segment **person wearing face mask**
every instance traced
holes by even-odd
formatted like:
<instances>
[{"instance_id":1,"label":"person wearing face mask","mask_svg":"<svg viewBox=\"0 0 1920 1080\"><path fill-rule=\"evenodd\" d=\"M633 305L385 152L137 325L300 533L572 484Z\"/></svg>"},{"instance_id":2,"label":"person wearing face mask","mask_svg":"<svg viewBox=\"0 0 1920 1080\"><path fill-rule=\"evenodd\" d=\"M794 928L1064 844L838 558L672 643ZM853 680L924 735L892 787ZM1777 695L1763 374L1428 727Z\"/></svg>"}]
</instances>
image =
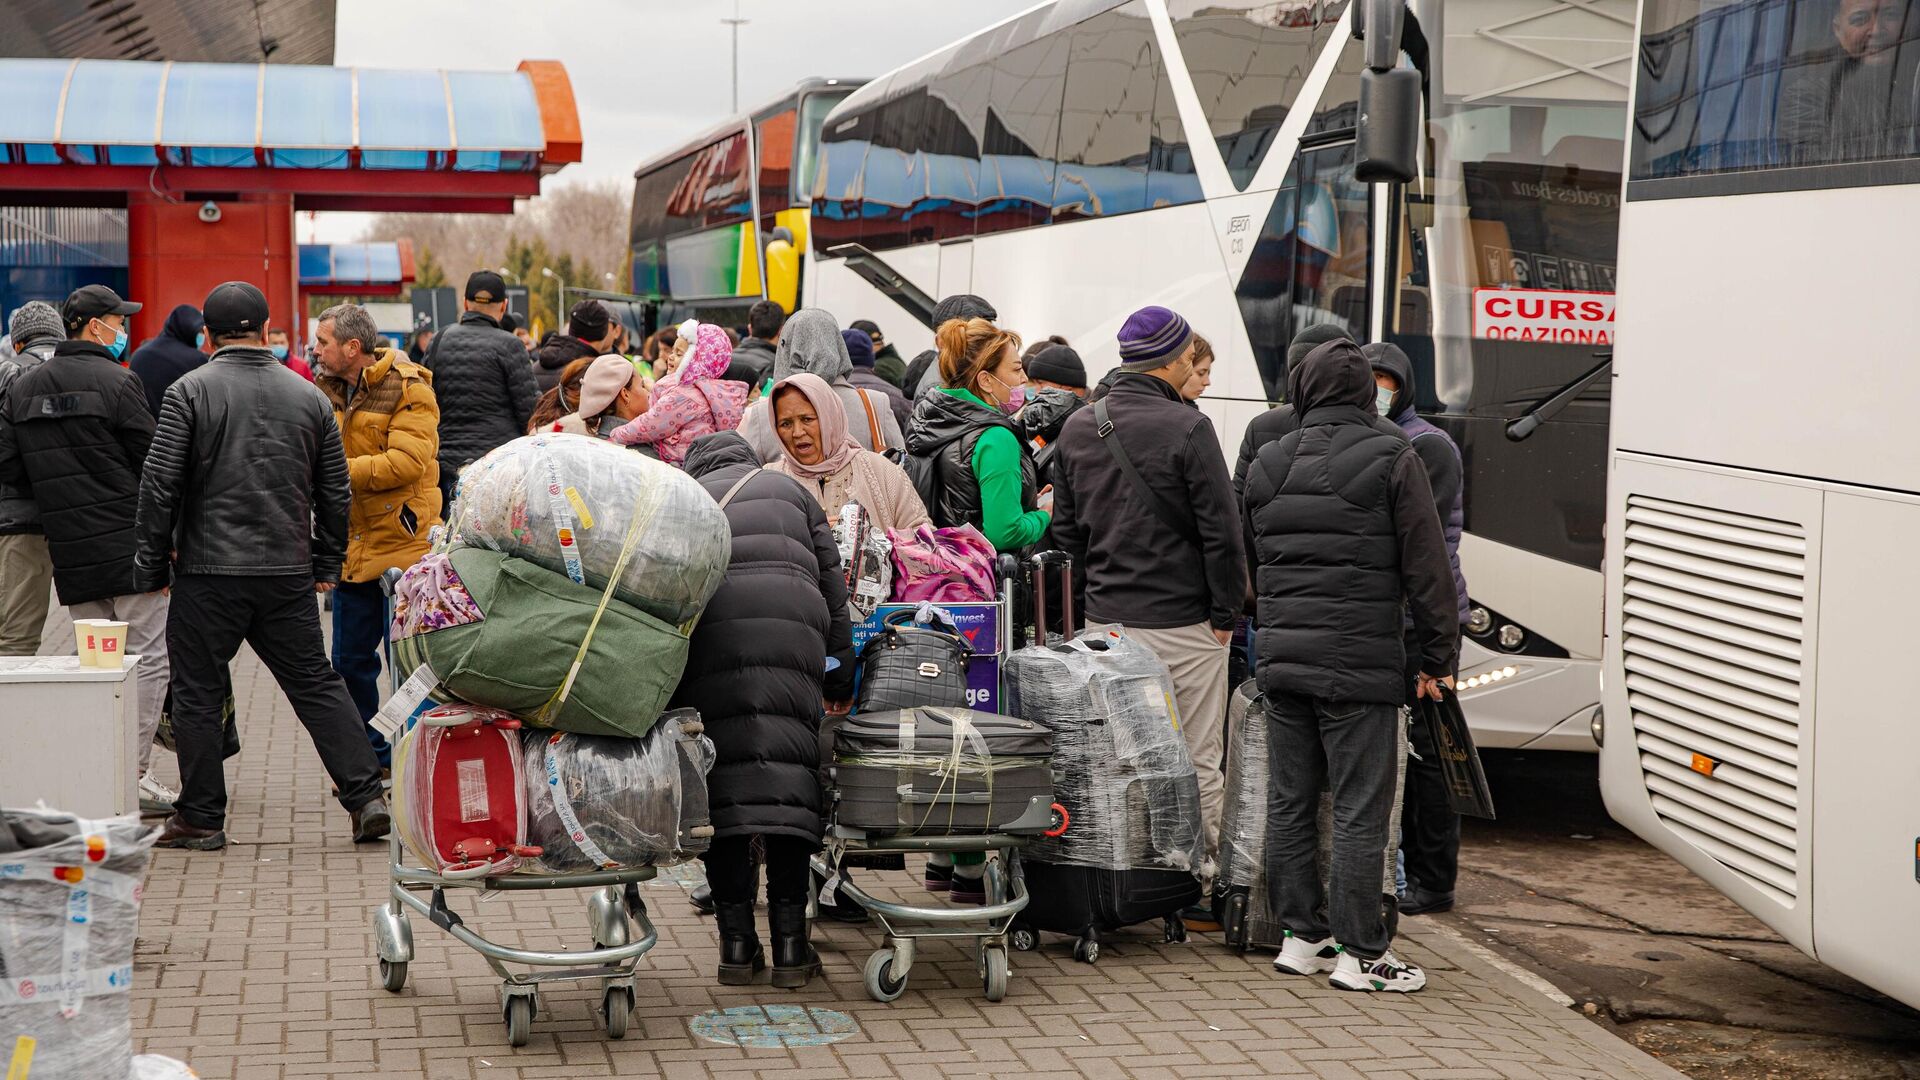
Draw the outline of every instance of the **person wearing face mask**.
<instances>
[{"instance_id":1,"label":"person wearing face mask","mask_svg":"<svg viewBox=\"0 0 1920 1080\"><path fill-rule=\"evenodd\" d=\"M1060 494L1052 532L1076 564L1086 566L1086 619L1090 629L1115 624L1165 662L1173 680L1179 721L1197 771L1208 862L1213 860L1224 793L1223 764L1229 645L1247 590L1240 522L1222 452L1209 418L1186 403L1181 392L1193 378L1194 335L1181 315L1157 305L1134 312L1119 330L1120 371L1106 396L1072 415L1060 434L1054 468Z\"/></svg>"},{"instance_id":2,"label":"person wearing face mask","mask_svg":"<svg viewBox=\"0 0 1920 1080\"><path fill-rule=\"evenodd\" d=\"M312 365L302 358L292 354L289 334L286 330L276 327L271 330L269 337L269 348L276 360L309 382L315 382L315 372Z\"/></svg>"},{"instance_id":3,"label":"person wearing face mask","mask_svg":"<svg viewBox=\"0 0 1920 1080\"><path fill-rule=\"evenodd\" d=\"M1408 761L1400 831L1408 882L1398 907L1401 914L1416 915L1443 912L1453 908L1460 836L1459 816L1451 809L1434 736L1422 713L1418 713L1408 732L1412 751ZM1466 624L1470 603L1458 552L1464 525L1462 455L1452 437L1416 413L1416 383L1412 363L1400 348L1387 342L1362 347L1375 378L1376 409L1401 429L1426 470L1443 533L1460 624ZM1406 676L1408 704L1413 704L1419 671L1410 660ZM1407 657L1419 656L1409 623Z\"/></svg>"},{"instance_id":4,"label":"person wearing face mask","mask_svg":"<svg viewBox=\"0 0 1920 1080\"><path fill-rule=\"evenodd\" d=\"M133 354L128 366L142 383L150 412L157 417L161 401L166 389L180 377L204 364L208 357L205 341L204 320L199 309L192 304L180 304L168 316L161 333L143 343Z\"/></svg>"},{"instance_id":5,"label":"person wearing face mask","mask_svg":"<svg viewBox=\"0 0 1920 1080\"><path fill-rule=\"evenodd\" d=\"M126 653L141 657L136 672L139 712L136 738L141 810L148 813L172 813L175 795L149 773L151 745L170 680L166 631L169 601L162 589L139 587L135 568L137 500L156 424L141 379L121 365L128 341L127 318L142 308L101 285L87 285L68 296L61 311L67 335L47 361L21 373L6 389L6 423L0 423L0 479L20 487L37 502L53 566L56 593L74 616L127 622Z\"/></svg>"}]
</instances>

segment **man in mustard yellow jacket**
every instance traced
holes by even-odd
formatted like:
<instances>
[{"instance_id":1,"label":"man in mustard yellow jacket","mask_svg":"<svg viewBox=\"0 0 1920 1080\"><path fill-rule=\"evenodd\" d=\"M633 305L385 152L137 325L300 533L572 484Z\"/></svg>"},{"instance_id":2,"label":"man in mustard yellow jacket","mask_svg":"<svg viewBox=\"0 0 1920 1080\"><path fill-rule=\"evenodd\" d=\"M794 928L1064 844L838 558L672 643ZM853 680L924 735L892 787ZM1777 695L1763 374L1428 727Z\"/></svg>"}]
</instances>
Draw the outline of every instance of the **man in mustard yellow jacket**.
<instances>
[{"instance_id":1,"label":"man in mustard yellow jacket","mask_svg":"<svg viewBox=\"0 0 1920 1080\"><path fill-rule=\"evenodd\" d=\"M429 531L442 517L438 456L439 411L429 372L383 342L369 313L363 307L344 303L323 311L317 324L315 384L330 398L347 457L352 491L347 557L333 600L333 666L343 678L365 722L378 710L382 648L387 628L387 607L378 579L387 569L409 567L429 550ZM368 725L367 735L385 770L391 763L391 748L380 733Z\"/></svg>"}]
</instances>

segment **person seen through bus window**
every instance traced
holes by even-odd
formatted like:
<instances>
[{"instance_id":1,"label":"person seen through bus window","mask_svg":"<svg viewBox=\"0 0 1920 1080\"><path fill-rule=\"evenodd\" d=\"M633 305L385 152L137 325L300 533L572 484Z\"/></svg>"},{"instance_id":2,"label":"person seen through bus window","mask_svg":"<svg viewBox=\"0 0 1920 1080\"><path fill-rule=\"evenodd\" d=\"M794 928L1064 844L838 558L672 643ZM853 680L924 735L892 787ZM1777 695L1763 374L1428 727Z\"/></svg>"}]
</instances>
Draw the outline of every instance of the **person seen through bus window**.
<instances>
[{"instance_id":1,"label":"person seen through bus window","mask_svg":"<svg viewBox=\"0 0 1920 1080\"><path fill-rule=\"evenodd\" d=\"M1776 132L1792 164L1820 164L1864 160L1913 153L1916 118L1916 63L1920 58L1908 45L1920 29L1911 11L1911 0L1833 0L1828 60L1791 69L1781 94Z\"/></svg>"}]
</instances>

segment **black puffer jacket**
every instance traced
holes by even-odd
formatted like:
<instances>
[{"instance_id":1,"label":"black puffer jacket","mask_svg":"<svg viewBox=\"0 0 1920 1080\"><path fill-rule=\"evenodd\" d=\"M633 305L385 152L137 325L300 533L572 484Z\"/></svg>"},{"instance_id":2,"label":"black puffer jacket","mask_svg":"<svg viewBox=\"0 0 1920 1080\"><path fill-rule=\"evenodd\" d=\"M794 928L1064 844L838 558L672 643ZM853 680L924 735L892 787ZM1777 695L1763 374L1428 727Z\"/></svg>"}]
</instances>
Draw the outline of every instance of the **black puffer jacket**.
<instances>
[{"instance_id":1,"label":"black puffer jacket","mask_svg":"<svg viewBox=\"0 0 1920 1080\"><path fill-rule=\"evenodd\" d=\"M7 423L0 426L0 478L26 484L40 511L61 603L68 605L149 590L136 588L134 570L136 499L155 426L139 379L121 366L103 346L70 339L57 344L52 359L20 374L6 390Z\"/></svg>"},{"instance_id":2,"label":"black puffer jacket","mask_svg":"<svg viewBox=\"0 0 1920 1080\"><path fill-rule=\"evenodd\" d=\"M1027 402L1013 417L1015 426L1023 432L1031 447L1036 441L1042 444L1033 450L1040 483L1044 486L1053 482L1051 463L1057 449L1055 445L1068 418L1088 403L1070 390L1047 387L1030 394Z\"/></svg>"},{"instance_id":3,"label":"black puffer jacket","mask_svg":"<svg viewBox=\"0 0 1920 1080\"><path fill-rule=\"evenodd\" d=\"M917 402L906 433L909 469L935 526L943 528L969 524L979 527L984 517L979 481L973 470L973 455L980 437L992 427L1002 427L1014 434L1021 447L1022 511L1033 511L1039 487L1036 468L1028 444L1008 417L950 393L928 393Z\"/></svg>"},{"instance_id":4,"label":"black puffer jacket","mask_svg":"<svg viewBox=\"0 0 1920 1080\"><path fill-rule=\"evenodd\" d=\"M464 312L456 325L439 332L423 365L433 372L434 393L440 404L440 460L443 476L456 475L458 470L499 446L525 434L539 395L527 352L517 337L499 327L496 321L478 312Z\"/></svg>"},{"instance_id":5,"label":"black puffer jacket","mask_svg":"<svg viewBox=\"0 0 1920 1080\"><path fill-rule=\"evenodd\" d=\"M1425 468L1406 439L1377 430L1372 370L1357 344L1344 340L1317 346L1302 363L1298 382L1302 427L1258 450L1246 481L1245 504L1258 600L1260 682L1263 693L1292 694L1339 702L1406 703L1404 614L1410 614L1419 670L1436 675L1452 673L1456 661L1459 624L1446 548Z\"/></svg>"},{"instance_id":6,"label":"black puffer jacket","mask_svg":"<svg viewBox=\"0 0 1920 1080\"><path fill-rule=\"evenodd\" d=\"M40 534L44 533L38 508L27 485L0 480L0 535L27 534ZM18 376L44 362L52 356L56 341L42 341L19 351L13 357L0 359L0 426L9 423L4 405L6 390Z\"/></svg>"},{"instance_id":7,"label":"black puffer jacket","mask_svg":"<svg viewBox=\"0 0 1920 1080\"><path fill-rule=\"evenodd\" d=\"M772 342L749 336L741 341L732 352L730 369L736 373L739 381L745 381L754 387L763 386L772 371L776 358L776 347Z\"/></svg>"},{"instance_id":8,"label":"black puffer jacket","mask_svg":"<svg viewBox=\"0 0 1920 1080\"><path fill-rule=\"evenodd\" d=\"M729 570L692 635L687 666L672 705L698 708L718 755L709 779L711 817L718 837L770 832L818 841L822 833L823 799L819 781L819 735L823 696L849 697L850 626L837 546L819 504L800 484L781 474L762 470L750 445L736 433L723 431L695 441L684 466L718 502L745 477L750 477L725 510L733 534ZM838 655L842 665L832 677L823 675L827 656Z\"/></svg>"},{"instance_id":9,"label":"black puffer jacket","mask_svg":"<svg viewBox=\"0 0 1920 1080\"><path fill-rule=\"evenodd\" d=\"M133 353L128 366L143 384L150 412L157 417L165 390L175 381L190 371L204 365L207 358L195 341L204 328L204 320L199 309L190 304L180 304L170 313L160 334L144 343Z\"/></svg>"},{"instance_id":10,"label":"black puffer jacket","mask_svg":"<svg viewBox=\"0 0 1920 1080\"><path fill-rule=\"evenodd\" d=\"M534 373L538 391L543 394L558 384L564 368L575 359L598 356L598 351L592 344L560 331L550 331L541 340L534 352Z\"/></svg>"},{"instance_id":11,"label":"black puffer jacket","mask_svg":"<svg viewBox=\"0 0 1920 1080\"><path fill-rule=\"evenodd\" d=\"M332 409L324 393L279 362L265 346L231 346L218 350L209 363L176 381L166 394L139 495L137 574L142 592L169 585L170 573L239 576L312 575L317 582L338 582L346 551L351 494L346 458Z\"/></svg>"}]
</instances>

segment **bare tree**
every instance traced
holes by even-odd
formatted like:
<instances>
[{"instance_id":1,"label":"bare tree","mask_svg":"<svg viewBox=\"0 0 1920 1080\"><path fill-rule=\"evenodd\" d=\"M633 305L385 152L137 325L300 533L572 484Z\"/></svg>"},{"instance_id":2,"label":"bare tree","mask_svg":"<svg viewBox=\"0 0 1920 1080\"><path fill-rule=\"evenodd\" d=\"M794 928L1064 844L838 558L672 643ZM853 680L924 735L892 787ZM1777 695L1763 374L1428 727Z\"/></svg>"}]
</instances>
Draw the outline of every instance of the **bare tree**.
<instances>
[{"instance_id":1,"label":"bare tree","mask_svg":"<svg viewBox=\"0 0 1920 1080\"><path fill-rule=\"evenodd\" d=\"M540 246L556 260L567 256L571 262L569 286L606 289L627 282L628 236L631 185L608 181L559 184L537 198L520 202L513 215L391 213L378 216L362 234L363 241L390 241L409 237L417 249L425 249L444 270L449 280L457 284L475 269L503 266L511 244ZM525 283L536 290L544 283L533 281Z\"/></svg>"}]
</instances>

